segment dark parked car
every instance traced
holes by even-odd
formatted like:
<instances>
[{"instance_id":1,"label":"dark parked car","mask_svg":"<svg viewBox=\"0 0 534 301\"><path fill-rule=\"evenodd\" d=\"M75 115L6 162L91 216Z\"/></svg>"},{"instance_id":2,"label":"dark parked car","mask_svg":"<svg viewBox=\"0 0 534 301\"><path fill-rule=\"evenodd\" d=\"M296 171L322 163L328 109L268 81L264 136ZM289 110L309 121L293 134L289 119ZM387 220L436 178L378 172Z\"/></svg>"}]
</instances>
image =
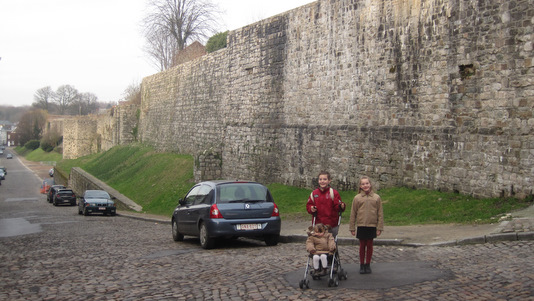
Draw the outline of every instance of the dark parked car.
<instances>
[{"instance_id":1,"label":"dark parked car","mask_svg":"<svg viewBox=\"0 0 534 301\"><path fill-rule=\"evenodd\" d=\"M52 203L54 199L55 195L56 194L58 190L62 189L66 189L67 188L63 185L52 185L48 191L47 194L47 201L50 203Z\"/></svg>"},{"instance_id":2,"label":"dark parked car","mask_svg":"<svg viewBox=\"0 0 534 301\"><path fill-rule=\"evenodd\" d=\"M67 203L71 205L71 206L75 206L76 204L76 196L74 192L70 189L58 189L53 198L53 205L56 206L60 204L64 204Z\"/></svg>"},{"instance_id":3,"label":"dark parked car","mask_svg":"<svg viewBox=\"0 0 534 301\"><path fill-rule=\"evenodd\" d=\"M201 246L206 249L213 248L217 238L250 237L261 237L267 245L276 245L279 239L281 227L281 222L277 205L274 202L270 192L266 187L256 182L234 181L206 181L194 186L179 203L172 216L172 233L174 241L183 241L184 235L199 236Z\"/></svg>"},{"instance_id":4,"label":"dark parked car","mask_svg":"<svg viewBox=\"0 0 534 301\"><path fill-rule=\"evenodd\" d=\"M102 190L85 190L83 197L81 197L78 203L78 214L88 215L92 213L101 213L105 215L111 214L113 217L116 213L116 207L113 200L107 192Z\"/></svg>"}]
</instances>

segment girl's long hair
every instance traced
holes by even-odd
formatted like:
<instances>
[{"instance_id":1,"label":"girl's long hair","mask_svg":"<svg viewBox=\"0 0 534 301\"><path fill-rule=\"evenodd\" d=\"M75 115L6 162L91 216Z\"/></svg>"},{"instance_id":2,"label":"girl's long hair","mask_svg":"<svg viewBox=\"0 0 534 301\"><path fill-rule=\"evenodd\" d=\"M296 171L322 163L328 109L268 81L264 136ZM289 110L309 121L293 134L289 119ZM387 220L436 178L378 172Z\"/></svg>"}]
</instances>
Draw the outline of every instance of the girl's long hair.
<instances>
[{"instance_id":1,"label":"girl's long hair","mask_svg":"<svg viewBox=\"0 0 534 301\"><path fill-rule=\"evenodd\" d=\"M371 181L369 177L367 176L362 176L359 181L358 193L360 193L364 190L361 189L361 181L365 179L367 179L369 181L370 185L370 192L373 192L373 186Z\"/></svg>"}]
</instances>

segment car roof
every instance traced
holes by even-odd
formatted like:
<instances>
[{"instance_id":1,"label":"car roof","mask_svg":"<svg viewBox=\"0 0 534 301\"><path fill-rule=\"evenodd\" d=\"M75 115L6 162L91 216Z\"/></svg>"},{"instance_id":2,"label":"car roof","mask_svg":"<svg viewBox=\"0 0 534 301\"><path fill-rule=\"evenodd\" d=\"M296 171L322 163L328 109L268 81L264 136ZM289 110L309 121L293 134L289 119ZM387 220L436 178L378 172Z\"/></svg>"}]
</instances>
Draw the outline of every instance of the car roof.
<instances>
[{"instance_id":1,"label":"car roof","mask_svg":"<svg viewBox=\"0 0 534 301\"><path fill-rule=\"evenodd\" d=\"M234 183L244 183L261 184L254 181L242 180L212 180L210 181L205 181L198 183L201 184L207 184L216 185Z\"/></svg>"}]
</instances>

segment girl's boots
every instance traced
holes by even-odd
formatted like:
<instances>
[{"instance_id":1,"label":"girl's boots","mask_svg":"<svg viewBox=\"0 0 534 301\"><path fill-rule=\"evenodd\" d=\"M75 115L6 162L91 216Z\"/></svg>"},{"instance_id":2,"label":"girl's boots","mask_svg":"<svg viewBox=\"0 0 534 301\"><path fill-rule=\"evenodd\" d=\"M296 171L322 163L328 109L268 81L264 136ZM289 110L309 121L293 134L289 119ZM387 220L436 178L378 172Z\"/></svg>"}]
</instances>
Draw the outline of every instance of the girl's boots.
<instances>
[{"instance_id":1,"label":"girl's boots","mask_svg":"<svg viewBox=\"0 0 534 301\"><path fill-rule=\"evenodd\" d=\"M359 273L362 274L368 274L372 273L370 266L370 264L360 264L360 269Z\"/></svg>"}]
</instances>

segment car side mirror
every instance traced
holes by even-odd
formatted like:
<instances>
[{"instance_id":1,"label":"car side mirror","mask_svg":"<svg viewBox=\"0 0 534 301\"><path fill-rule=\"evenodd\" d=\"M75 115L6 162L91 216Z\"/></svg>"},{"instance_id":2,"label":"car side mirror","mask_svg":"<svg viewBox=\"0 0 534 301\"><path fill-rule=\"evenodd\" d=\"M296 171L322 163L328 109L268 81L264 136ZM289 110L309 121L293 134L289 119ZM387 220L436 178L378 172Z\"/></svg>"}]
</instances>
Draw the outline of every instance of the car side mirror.
<instances>
[{"instance_id":1,"label":"car side mirror","mask_svg":"<svg viewBox=\"0 0 534 301\"><path fill-rule=\"evenodd\" d=\"M180 199L179 202L180 205L184 206L186 203L184 199Z\"/></svg>"}]
</instances>

